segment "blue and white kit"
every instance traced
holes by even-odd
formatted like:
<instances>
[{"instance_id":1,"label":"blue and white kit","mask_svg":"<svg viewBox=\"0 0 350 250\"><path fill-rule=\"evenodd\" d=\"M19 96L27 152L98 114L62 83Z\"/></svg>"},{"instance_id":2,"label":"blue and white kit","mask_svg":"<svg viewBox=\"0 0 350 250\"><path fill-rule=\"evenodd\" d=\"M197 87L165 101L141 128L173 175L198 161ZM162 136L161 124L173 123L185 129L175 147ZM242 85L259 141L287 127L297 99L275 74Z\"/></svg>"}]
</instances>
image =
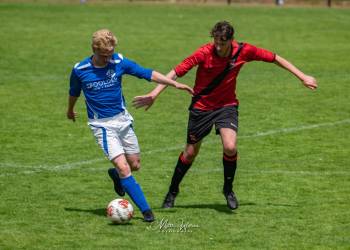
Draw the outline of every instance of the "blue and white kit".
<instances>
[{"instance_id":1,"label":"blue and white kit","mask_svg":"<svg viewBox=\"0 0 350 250\"><path fill-rule=\"evenodd\" d=\"M151 78L153 70L144 68L132 61L124 57L120 54L113 54L109 63L104 67L95 67L92 63L92 57L89 57L78 63L73 68L70 79L70 88L69 92L70 96L79 97L83 90L89 120L88 123L98 143L101 147L106 155L111 160L122 153L129 154L140 153L138 142L132 126L133 119L126 109L125 100L122 91L122 75L127 74L151 81Z\"/></svg>"}]
</instances>

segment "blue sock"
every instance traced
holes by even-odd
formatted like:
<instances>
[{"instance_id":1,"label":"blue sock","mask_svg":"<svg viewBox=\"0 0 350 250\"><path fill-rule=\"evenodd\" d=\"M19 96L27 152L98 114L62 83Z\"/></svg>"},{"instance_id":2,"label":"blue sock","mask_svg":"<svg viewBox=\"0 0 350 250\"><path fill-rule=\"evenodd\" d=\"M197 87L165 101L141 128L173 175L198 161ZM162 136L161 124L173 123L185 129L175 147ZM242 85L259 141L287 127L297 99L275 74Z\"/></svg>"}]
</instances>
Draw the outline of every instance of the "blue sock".
<instances>
[{"instance_id":1,"label":"blue sock","mask_svg":"<svg viewBox=\"0 0 350 250\"><path fill-rule=\"evenodd\" d=\"M144 211L150 210L150 208L147 202L142 190L140 186L136 181L132 175L126 178L121 178L121 184L124 189L126 192L141 211L142 212L146 212Z\"/></svg>"}]
</instances>

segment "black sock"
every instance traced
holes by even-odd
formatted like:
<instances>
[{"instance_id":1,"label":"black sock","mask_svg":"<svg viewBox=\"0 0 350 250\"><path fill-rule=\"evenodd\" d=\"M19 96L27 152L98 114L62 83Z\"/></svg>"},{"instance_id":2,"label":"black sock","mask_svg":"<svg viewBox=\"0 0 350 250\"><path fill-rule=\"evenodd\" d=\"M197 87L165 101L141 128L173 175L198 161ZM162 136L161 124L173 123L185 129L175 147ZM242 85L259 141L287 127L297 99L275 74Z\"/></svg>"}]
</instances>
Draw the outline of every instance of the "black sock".
<instances>
[{"instance_id":1,"label":"black sock","mask_svg":"<svg viewBox=\"0 0 350 250\"><path fill-rule=\"evenodd\" d=\"M186 162L186 161L183 157L183 151L179 156L177 164L174 171L170 187L169 188L169 192L176 194L179 192L179 185L189 168L191 167L192 163Z\"/></svg>"},{"instance_id":2,"label":"black sock","mask_svg":"<svg viewBox=\"0 0 350 250\"><path fill-rule=\"evenodd\" d=\"M223 191L227 193L232 191L233 187L233 183L237 166L237 153L233 156L229 156L225 154L223 156L224 175L224 184Z\"/></svg>"}]
</instances>

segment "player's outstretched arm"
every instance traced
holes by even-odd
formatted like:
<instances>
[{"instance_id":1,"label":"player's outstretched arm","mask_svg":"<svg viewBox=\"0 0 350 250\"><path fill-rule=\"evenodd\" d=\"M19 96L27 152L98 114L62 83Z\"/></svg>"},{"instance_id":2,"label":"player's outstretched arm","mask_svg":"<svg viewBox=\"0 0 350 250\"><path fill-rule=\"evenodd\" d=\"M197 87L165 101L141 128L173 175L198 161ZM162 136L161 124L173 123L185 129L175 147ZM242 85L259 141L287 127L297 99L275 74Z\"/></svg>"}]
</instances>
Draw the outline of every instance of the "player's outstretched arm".
<instances>
[{"instance_id":1,"label":"player's outstretched arm","mask_svg":"<svg viewBox=\"0 0 350 250\"><path fill-rule=\"evenodd\" d=\"M315 78L311 76L305 74L297 68L291 63L285 59L276 54L275 60L275 64L287 70L293 74L302 81L303 85L308 88L312 90L314 90L318 87L317 82Z\"/></svg>"},{"instance_id":2,"label":"player's outstretched arm","mask_svg":"<svg viewBox=\"0 0 350 250\"><path fill-rule=\"evenodd\" d=\"M162 84L172 86L180 90L184 90L188 92L188 93L192 95L193 93L193 89L190 87L184 84L178 82L172 79L167 77L160 73L156 71L153 71L152 74L152 78L151 76L152 81Z\"/></svg>"},{"instance_id":3,"label":"player's outstretched arm","mask_svg":"<svg viewBox=\"0 0 350 250\"><path fill-rule=\"evenodd\" d=\"M151 107L158 96L166 89L168 85L162 84L160 83L149 93L145 95L139 96L134 97L133 101L132 103L134 107L139 108L145 107L146 112L150 107ZM177 77L175 72L176 71L172 70L166 75L167 80L172 80L176 83L178 83L174 81ZM190 92L192 95L193 91L192 88L191 88L186 85L184 85L186 90ZM152 80L154 80L152 74ZM156 72L159 74L161 73Z\"/></svg>"},{"instance_id":4,"label":"player's outstretched arm","mask_svg":"<svg viewBox=\"0 0 350 250\"><path fill-rule=\"evenodd\" d=\"M77 118L77 114L78 113L74 112L74 107L76 102L78 98L78 97L73 96L69 96L68 101L68 107L67 112L66 116L67 114L67 119L69 119L73 121L74 123L75 121L76 116Z\"/></svg>"}]
</instances>

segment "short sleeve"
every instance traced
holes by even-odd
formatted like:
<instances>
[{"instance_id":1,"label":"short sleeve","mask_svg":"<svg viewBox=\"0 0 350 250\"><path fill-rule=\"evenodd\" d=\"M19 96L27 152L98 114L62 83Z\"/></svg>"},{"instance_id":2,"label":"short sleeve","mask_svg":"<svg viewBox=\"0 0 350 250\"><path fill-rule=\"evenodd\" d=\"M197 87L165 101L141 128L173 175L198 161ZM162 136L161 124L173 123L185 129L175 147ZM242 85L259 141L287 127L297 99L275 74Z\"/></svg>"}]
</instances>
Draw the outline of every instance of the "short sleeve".
<instances>
[{"instance_id":1,"label":"short sleeve","mask_svg":"<svg viewBox=\"0 0 350 250\"><path fill-rule=\"evenodd\" d=\"M245 44L245 54L244 52L247 61L257 61L274 62L275 60L275 53L265 49L256 47L250 44Z\"/></svg>"},{"instance_id":2,"label":"short sleeve","mask_svg":"<svg viewBox=\"0 0 350 250\"><path fill-rule=\"evenodd\" d=\"M69 92L70 96L72 96L79 97L81 93L81 80L80 82L79 78L76 73L75 68L73 68L70 77L70 87Z\"/></svg>"},{"instance_id":3,"label":"short sleeve","mask_svg":"<svg viewBox=\"0 0 350 250\"><path fill-rule=\"evenodd\" d=\"M132 75L139 78L145 79L149 81L151 81L152 74L153 70L151 69L145 68L139 65L135 62L126 58L124 58L122 62L122 65L124 69L126 74Z\"/></svg>"},{"instance_id":4,"label":"short sleeve","mask_svg":"<svg viewBox=\"0 0 350 250\"><path fill-rule=\"evenodd\" d=\"M203 48L198 48L193 54L186 58L179 64L174 68L175 71L177 76L181 77L183 76L194 67L200 64L204 61L205 56L204 53Z\"/></svg>"}]
</instances>

